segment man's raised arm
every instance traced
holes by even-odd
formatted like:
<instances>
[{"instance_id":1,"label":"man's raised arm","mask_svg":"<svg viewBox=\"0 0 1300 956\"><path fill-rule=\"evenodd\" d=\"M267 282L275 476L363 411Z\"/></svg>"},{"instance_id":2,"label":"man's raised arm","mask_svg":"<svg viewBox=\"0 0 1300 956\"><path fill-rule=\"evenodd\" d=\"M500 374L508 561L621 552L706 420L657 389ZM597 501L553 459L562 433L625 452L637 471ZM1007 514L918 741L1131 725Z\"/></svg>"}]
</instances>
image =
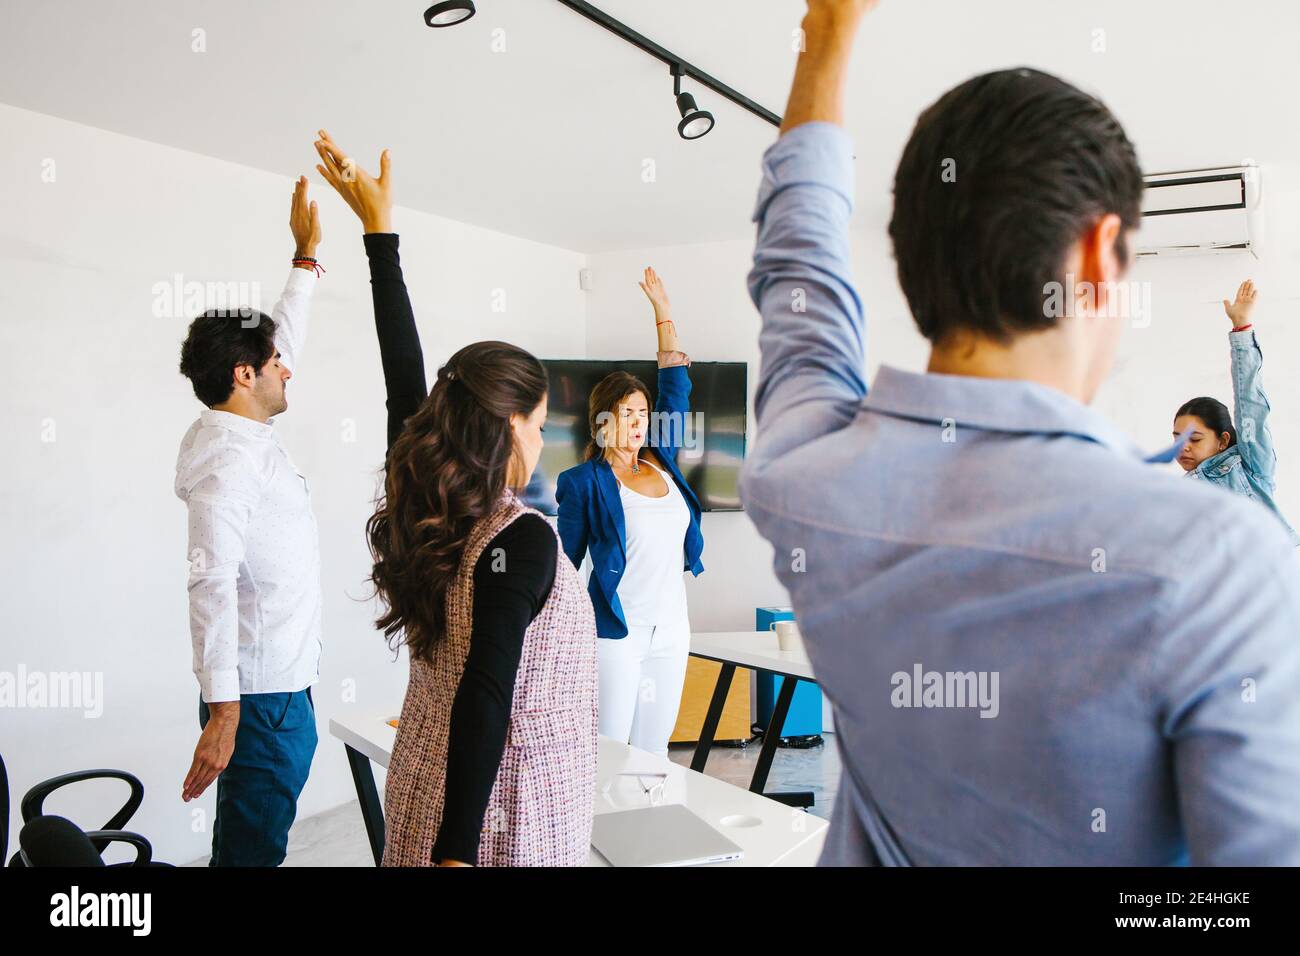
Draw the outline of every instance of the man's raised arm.
<instances>
[{"instance_id":1,"label":"man's raised arm","mask_svg":"<svg viewBox=\"0 0 1300 956\"><path fill-rule=\"evenodd\" d=\"M799 59L780 139L764 154L763 175L755 216L760 228L748 290L762 317L760 378L755 401L760 435L747 469L756 478L767 464L791 450L848 424L866 393L863 309L852 283L848 229L853 200L851 141L842 127L844 92L853 41L862 18L876 0L811 0L804 22L805 48Z\"/></svg>"},{"instance_id":2,"label":"man's raised arm","mask_svg":"<svg viewBox=\"0 0 1300 956\"><path fill-rule=\"evenodd\" d=\"M309 309L317 273L314 263L317 248L321 240L321 231L316 201L308 202L308 182L304 175L296 184L291 207L290 226L295 242L294 264L282 295L273 310L272 317L276 323L276 346L281 355L280 362L295 374L299 371L298 363L307 335Z\"/></svg>"}]
</instances>

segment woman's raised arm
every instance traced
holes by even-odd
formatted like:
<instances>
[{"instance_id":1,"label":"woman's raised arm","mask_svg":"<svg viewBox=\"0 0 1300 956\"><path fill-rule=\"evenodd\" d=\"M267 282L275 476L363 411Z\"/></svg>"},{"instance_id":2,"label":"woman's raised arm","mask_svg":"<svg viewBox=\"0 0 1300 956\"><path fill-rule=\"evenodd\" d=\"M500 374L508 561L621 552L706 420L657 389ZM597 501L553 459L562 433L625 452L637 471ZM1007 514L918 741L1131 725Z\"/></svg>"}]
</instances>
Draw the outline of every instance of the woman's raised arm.
<instances>
[{"instance_id":1,"label":"woman's raised arm","mask_svg":"<svg viewBox=\"0 0 1300 956\"><path fill-rule=\"evenodd\" d=\"M398 237L391 229L392 185L390 152L385 149L380 158L380 176L376 179L358 166L330 137L326 131L322 130L315 146L323 162L316 168L340 194L361 220L370 267L375 320L386 387L388 416L387 445L390 449L400 434L406 419L418 409L428 394L422 350L410 301L401 270Z\"/></svg>"},{"instance_id":2,"label":"woman's raised arm","mask_svg":"<svg viewBox=\"0 0 1300 956\"><path fill-rule=\"evenodd\" d=\"M657 360L660 368L689 364L689 357L680 350L676 329L672 317L670 302L664 284L653 268L647 267L644 274L644 280L638 283L653 306L658 343Z\"/></svg>"},{"instance_id":3,"label":"woman's raised arm","mask_svg":"<svg viewBox=\"0 0 1300 956\"><path fill-rule=\"evenodd\" d=\"M1231 372L1234 395L1233 417L1236 430L1238 451L1245 465L1258 481L1271 492L1275 486L1276 455L1267 420L1271 409L1262 384L1262 353L1255 335L1252 316L1258 293L1252 280L1246 280L1240 286L1233 302L1224 301L1225 311L1232 322L1232 329L1229 336L1231 353Z\"/></svg>"}]
</instances>

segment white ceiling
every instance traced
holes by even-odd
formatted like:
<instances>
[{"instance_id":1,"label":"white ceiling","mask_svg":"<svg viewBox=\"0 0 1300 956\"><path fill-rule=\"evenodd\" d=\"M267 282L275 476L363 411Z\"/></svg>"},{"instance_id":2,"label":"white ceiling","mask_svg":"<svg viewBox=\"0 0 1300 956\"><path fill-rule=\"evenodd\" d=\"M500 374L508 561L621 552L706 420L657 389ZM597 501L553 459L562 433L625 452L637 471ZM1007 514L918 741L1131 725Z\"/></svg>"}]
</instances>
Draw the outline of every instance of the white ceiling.
<instances>
[{"instance_id":1,"label":"white ceiling","mask_svg":"<svg viewBox=\"0 0 1300 956\"><path fill-rule=\"evenodd\" d=\"M776 134L771 126L692 83L687 86L718 119L716 130L693 144L680 140L666 67L553 0L478 0L479 15L459 27L430 31L421 20L427 0L272 2L259 0L76 0L0 3L0 102L288 175L314 171L313 131L323 125L367 163L386 145L394 149L400 204L583 252L746 237L761 152ZM874 229L887 217L893 166L917 114L947 88L978 72L1019 64L1047 68L1100 94L1124 121L1149 172L1230 163L1249 156L1264 164L1300 164L1300 127L1294 115L1300 84L1300 5L1284 0L1094 0L885 0L864 26L855 64L850 109L859 165L859 220ZM780 114L794 63L791 38L803 10L802 0L597 0L597 5ZM191 53L191 30L206 30L207 53ZM642 181L643 160L655 160L657 182ZM506 52L491 52L496 28L504 29ZM1092 52L1095 29L1105 30L1106 52Z\"/></svg>"}]
</instances>

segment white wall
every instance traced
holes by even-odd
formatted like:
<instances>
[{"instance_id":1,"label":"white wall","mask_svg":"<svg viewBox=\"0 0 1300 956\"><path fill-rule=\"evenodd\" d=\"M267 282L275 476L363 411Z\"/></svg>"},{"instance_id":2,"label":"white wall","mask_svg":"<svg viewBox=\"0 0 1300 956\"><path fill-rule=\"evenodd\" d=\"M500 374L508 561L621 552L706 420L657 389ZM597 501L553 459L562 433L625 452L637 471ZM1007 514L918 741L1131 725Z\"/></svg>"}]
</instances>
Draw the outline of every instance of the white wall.
<instances>
[{"instance_id":1,"label":"white wall","mask_svg":"<svg viewBox=\"0 0 1300 956\"><path fill-rule=\"evenodd\" d=\"M1231 405L1226 319L1220 300L1232 297L1241 279L1253 276L1262 290L1256 325L1265 355L1265 381L1273 408L1271 426L1279 450L1278 501L1293 523L1300 521L1300 377L1295 374L1294 357L1300 353L1300 291L1294 283L1300 247L1300 168L1264 160L1264 199L1256 222L1261 258L1242 254L1137 263L1130 278L1149 284L1152 316L1126 331L1114 372L1094 404L1153 452L1169 444L1173 414L1185 399L1207 393ZM751 404L758 373L758 318L744 286L753 250L752 239L596 254L589 258L594 284L588 303L588 353L595 358L649 357L655 345L650 309L636 283L644 266L653 265L667 284L682 345L695 359L748 361ZM788 604L788 595L772 573L772 551L742 514L705 514L705 573L688 584L692 622L697 629L744 629L752 627L755 606ZM855 277L868 314L868 376L883 363L914 371L925 369L929 344L917 333L898 284L884 223L855 222L853 241ZM888 201L876 200L859 206L888 213ZM757 185L757 156L752 175Z\"/></svg>"},{"instance_id":2,"label":"white wall","mask_svg":"<svg viewBox=\"0 0 1300 956\"><path fill-rule=\"evenodd\" d=\"M6 358L0 424L4 444L0 556L0 671L102 673L104 706L97 720L68 709L0 709L0 742L15 801L35 782L76 768L109 767L130 770L146 784L145 804L130 826L153 839L158 858L180 863L204 854L211 839L191 814L196 805L211 815L215 786L196 804L184 805L178 797L197 737L197 685L190 673L183 507L171 492L176 448L200 407L176 366L190 311L155 318L153 287L180 272L185 280L260 283L260 306L269 312L284 283L293 246L287 227L291 180L0 104L0 346ZM372 623L364 529L384 451L385 415L365 256L356 219L323 183L311 190L321 206L325 238L318 256L329 271L319 285L306 353L289 391L292 406L277 424L298 465L309 476L322 539L325 656L315 695L321 742L299 816L338 805L355 796L340 745L327 735L328 718L351 696L357 706L396 712L405 688L405 661L395 662ZM461 344L495 336L547 354L583 355L585 303L576 281L582 255L401 209L395 217L430 374ZM118 802L108 784L93 794L50 804L87 826L101 826ZM302 169L317 181L309 131L303 131ZM395 157L399 181L421 171ZM505 290L506 313L492 311L495 289ZM54 160L55 182L42 182L43 162Z\"/></svg>"}]
</instances>

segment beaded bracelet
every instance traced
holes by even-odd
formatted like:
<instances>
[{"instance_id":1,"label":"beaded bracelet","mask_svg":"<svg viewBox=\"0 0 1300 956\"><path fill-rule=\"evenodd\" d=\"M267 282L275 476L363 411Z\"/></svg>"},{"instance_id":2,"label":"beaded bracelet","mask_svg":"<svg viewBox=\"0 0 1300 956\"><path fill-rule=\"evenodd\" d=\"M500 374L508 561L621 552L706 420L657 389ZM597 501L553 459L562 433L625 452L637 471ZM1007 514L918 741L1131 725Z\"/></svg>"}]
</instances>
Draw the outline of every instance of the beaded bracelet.
<instances>
[{"instance_id":1,"label":"beaded bracelet","mask_svg":"<svg viewBox=\"0 0 1300 956\"><path fill-rule=\"evenodd\" d=\"M305 265L310 267L315 273L318 278L326 271L319 263L316 258L304 256L297 256L292 261L293 266Z\"/></svg>"}]
</instances>

